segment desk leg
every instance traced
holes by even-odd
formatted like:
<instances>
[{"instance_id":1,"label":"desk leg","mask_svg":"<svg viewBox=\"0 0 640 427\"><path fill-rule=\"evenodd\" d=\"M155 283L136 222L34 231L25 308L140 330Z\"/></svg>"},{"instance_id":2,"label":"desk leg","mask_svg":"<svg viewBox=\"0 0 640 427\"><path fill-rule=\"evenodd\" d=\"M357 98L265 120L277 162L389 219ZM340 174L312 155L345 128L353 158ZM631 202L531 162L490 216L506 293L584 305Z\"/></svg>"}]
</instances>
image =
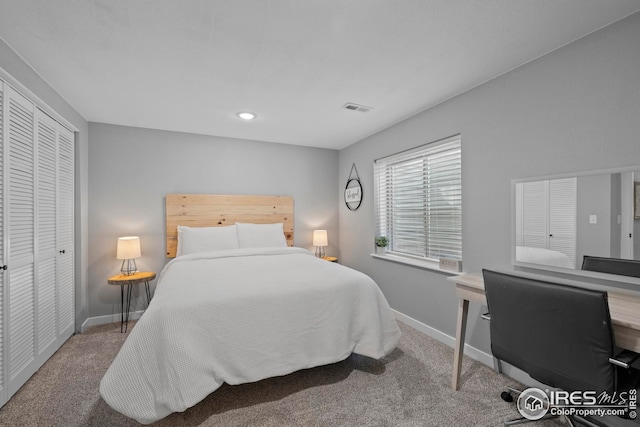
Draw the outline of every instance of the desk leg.
<instances>
[{"instance_id":1,"label":"desk leg","mask_svg":"<svg viewBox=\"0 0 640 427\"><path fill-rule=\"evenodd\" d=\"M459 390L460 386L460 379L462 364L465 340L466 327L468 311L469 301L460 297L458 308L458 313L456 331L456 344L454 350L453 375L452 378L452 388L455 390Z\"/></svg>"}]
</instances>

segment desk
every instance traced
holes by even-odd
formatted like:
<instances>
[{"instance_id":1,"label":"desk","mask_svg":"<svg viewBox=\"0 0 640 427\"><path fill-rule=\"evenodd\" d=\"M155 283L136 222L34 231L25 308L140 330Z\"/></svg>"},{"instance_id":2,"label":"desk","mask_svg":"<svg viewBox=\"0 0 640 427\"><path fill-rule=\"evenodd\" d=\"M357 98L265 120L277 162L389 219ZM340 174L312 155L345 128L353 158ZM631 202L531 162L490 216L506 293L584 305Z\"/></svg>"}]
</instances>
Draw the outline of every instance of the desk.
<instances>
[{"instance_id":1,"label":"desk","mask_svg":"<svg viewBox=\"0 0 640 427\"><path fill-rule=\"evenodd\" d=\"M457 391L460 387L460 380L469 302L474 302L487 306L482 273L475 273L458 276L454 276L448 279L455 282L457 295L459 299L456 329L456 344L454 350L454 355L452 381L452 388ZM615 338L616 345L622 348L640 352L640 296L631 295L620 292L610 291L608 295L608 300Z\"/></svg>"}]
</instances>

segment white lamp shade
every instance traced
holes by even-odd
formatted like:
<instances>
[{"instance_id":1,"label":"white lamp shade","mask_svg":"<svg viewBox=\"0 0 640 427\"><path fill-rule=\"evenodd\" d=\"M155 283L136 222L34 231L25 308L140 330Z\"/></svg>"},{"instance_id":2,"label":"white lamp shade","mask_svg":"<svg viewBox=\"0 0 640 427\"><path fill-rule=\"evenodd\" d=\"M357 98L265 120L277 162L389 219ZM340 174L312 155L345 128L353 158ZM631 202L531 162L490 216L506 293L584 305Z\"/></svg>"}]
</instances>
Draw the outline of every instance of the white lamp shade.
<instances>
[{"instance_id":1,"label":"white lamp shade","mask_svg":"<svg viewBox=\"0 0 640 427\"><path fill-rule=\"evenodd\" d=\"M313 235L313 246L327 246L328 244L327 230L314 230Z\"/></svg>"},{"instance_id":2,"label":"white lamp shade","mask_svg":"<svg viewBox=\"0 0 640 427\"><path fill-rule=\"evenodd\" d=\"M124 260L138 258L141 256L140 244L140 240L138 236L128 236L124 237L119 237L117 245L117 259Z\"/></svg>"}]
</instances>

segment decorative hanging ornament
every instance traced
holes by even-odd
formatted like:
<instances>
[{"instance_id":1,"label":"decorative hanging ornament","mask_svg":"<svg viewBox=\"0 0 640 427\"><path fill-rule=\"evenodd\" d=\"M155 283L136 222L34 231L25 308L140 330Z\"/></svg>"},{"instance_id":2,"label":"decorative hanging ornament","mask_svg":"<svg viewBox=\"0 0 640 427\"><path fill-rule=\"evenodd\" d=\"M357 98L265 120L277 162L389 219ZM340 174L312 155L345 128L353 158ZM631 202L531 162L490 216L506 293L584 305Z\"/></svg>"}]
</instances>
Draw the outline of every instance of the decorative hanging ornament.
<instances>
[{"instance_id":1,"label":"decorative hanging ornament","mask_svg":"<svg viewBox=\"0 0 640 427\"><path fill-rule=\"evenodd\" d=\"M344 197L345 203L348 208L353 211L358 209L362 202L363 192L362 185L359 178L355 164L353 163L345 188ZM352 177L355 171L355 178Z\"/></svg>"}]
</instances>

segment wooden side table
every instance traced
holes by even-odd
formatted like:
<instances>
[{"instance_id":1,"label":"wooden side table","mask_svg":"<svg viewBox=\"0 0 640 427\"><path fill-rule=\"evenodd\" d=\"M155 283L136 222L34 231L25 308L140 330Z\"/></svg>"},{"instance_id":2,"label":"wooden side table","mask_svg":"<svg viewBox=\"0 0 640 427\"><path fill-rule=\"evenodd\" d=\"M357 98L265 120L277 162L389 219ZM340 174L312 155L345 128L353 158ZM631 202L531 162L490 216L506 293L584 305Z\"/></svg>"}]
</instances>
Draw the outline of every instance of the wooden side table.
<instances>
[{"instance_id":1,"label":"wooden side table","mask_svg":"<svg viewBox=\"0 0 640 427\"><path fill-rule=\"evenodd\" d=\"M133 285L144 283L148 304L150 303L151 296L149 284L150 281L156 278L156 274L153 272L137 272L132 275L128 275L120 274L112 276L108 278L108 284L113 285L120 285L121 289L121 333L127 332L132 292ZM125 310L125 294L124 287L127 286L126 311Z\"/></svg>"},{"instance_id":2,"label":"wooden side table","mask_svg":"<svg viewBox=\"0 0 640 427\"><path fill-rule=\"evenodd\" d=\"M330 262L336 262L336 263L338 262L338 258L336 257L324 256L326 257L322 257L322 259L323 259Z\"/></svg>"}]
</instances>

